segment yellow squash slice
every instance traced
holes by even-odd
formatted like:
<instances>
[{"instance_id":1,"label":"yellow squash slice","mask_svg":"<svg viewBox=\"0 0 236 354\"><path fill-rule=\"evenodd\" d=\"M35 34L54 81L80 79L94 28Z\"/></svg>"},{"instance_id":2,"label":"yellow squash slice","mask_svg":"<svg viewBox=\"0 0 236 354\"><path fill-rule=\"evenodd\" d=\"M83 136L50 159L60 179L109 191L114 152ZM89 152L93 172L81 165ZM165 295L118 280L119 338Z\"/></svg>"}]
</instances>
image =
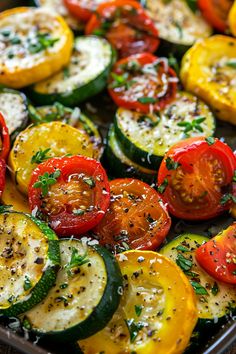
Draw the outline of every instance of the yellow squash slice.
<instances>
[{"instance_id":1,"label":"yellow squash slice","mask_svg":"<svg viewBox=\"0 0 236 354\"><path fill-rule=\"evenodd\" d=\"M13 88L21 88L44 79L59 71L64 66L68 64L73 44L73 35L63 18L55 13L42 8L37 9L24 7L4 11L0 15L0 83Z\"/></svg>"},{"instance_id":2,"label":"yellow squash slice","mask_svg":"<svg viewBox=\"0 0 236 354\"><path fill-rule=\"evenodd\" d=\"M66 124L58 121L56 122L45 123L36 126L32 126L21 132L17 137L9 156L9 164L12 171L13 180L15 180L18 188L25 194L27 195L28 187L33 170L37 167L37 163L42 162L49 158L63 156L68 154L75 155L82 155L93 158L97 158L97 154L100 154L99 149L95 150L94 145L88 134ZM37 161L36 163L32 161Z\"/></svg>"},{"instance_id":3,"label":"yellow squash slice","mask_svg":"<svg viewBox=\"0 0 236 354\"><path fill-rule=\"evenodd\" d=\"M229 122L236 125L236 39L226 36L220 35L216 35L198 42L187 52L183 58L180 75L185 89L195 94L206 102L212 109L218 118Z\"/></svg>"},{"instance_id":4,"label":"yellow squash slice","mask_svg":"<svg viewBox=\"0 0 236 354\"><path fill-rule=\"evenodd\" d=\"M182 353L188 344L191 335L197 320L196 300L191 286L188 280L181 270L171 261L167 258L157 253L149 251L134 251L128 251L118 256L119 263L124 280L124 291L119 308L112 319L104 329L91 337L78 342L84 354L128 354L132 353L141 354L175 354Z\"/></svg>"}]
</instances>

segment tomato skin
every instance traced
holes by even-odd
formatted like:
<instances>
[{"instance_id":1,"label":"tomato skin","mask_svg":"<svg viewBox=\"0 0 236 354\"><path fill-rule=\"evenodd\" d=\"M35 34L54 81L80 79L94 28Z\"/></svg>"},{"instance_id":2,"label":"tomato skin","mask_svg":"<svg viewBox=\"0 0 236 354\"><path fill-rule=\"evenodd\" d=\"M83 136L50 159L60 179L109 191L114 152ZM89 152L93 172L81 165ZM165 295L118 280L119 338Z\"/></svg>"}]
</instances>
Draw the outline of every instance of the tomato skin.
<instances>
[{"instance_id":1,"label":"tomato skin","mask_svg":"<svg viewBox=\"0 0 236 354\"><path fill-rule=\"evenodd\" d=\"M10 137L8 132L8 128L7 128L5 120L2 114L0 112L0 125L1 129L0 134L2 141L2 147L0 151L0 158L3 158L5 161L8 156L10 149Z\"/></svg>"},{"instance_id":2,"label":"tomato skin","mask_svg":"<svg viewBox=\"0 0 236 354\"><path fill-rule=\"evenodd\" d=\"M56 182L59 186L66 182L66 191L71 183L70 177L78 175L85 174L92 177L96 184L93 189L93 209L79 216L68 211L68 206L65 202L65 208L62 204L63 210L59 213L47 215L49 219L49 224L59 236L69 236L73 235L77 236L82 234L95 227L102 219L109 205L110 199L110 189L108 179L105 171L100 163L93 159L81 156L76 156L57 158L52 158L38 165L38 166L33 172L29 187L29 204L31 210L38 210L44 214L45 207L42 207L44 200L41 193L41 189L33 187L34 185L45 172L52 173L59 169L61 173Z\"/></svg>"},{"instance_id":3,"label":"tomato skin","mask_svg":"<svg viewBox=\"0 0 236 354\"><path fill-rule=\"evenodd\" d=\"M171 214L177 217L187 220L206 220L214 217L230 209L231 203L221 203L221 199L226 193L222 192L229 187L232 189L232 182L236 165L236 159L230 147L216 138L212 146L208 144L204 137L196 137L184 140L174 145L166 154L161 164L158 175L158 186L162 185L165 180L168 180L167 185L162 195L164 200L168 205L168 209ZM166 164L167 157L181 165L175 170L168 170ZM216 165L216 176L214 176L214 162ZM194 197L193 200L186 199L191 196L191 192ZM217 185L219 178L222 181ZM234 190L232 192L234 196Z\"/></svg>"},{"instance_id":4,"label":"tomato skin","mask_svg":"<svg viewBox=\"0 0 236 354\"><path fill-rule=\"evenodd\" d=\"M202 268L214 278L220 281L231 284L236 285L236 222L235 222L225 230L209 241L201 246L196 250L196 259Z\"/></svg>"},{"instance_id":5,"label":"tomato skin","mask_svg":"<svg viewBox=\"0 0 236 354\"><path fill-rule=\"evenodd\" d=\"M0 158L0 197L1 197L5 187L6 170L6 163L4 159Z\"/></svg>"},{"instance_id":6,"label":"tomato skin","mask_svg":"<svg viewBox=\"0 0 236 354\"><path fill-rule=\"evenodd\" d=\"M122 249L122 241L125 241L131 249L153 250L157 248L164 240L169 231L171 224L171 219L159 194L147 184L139 180L131 178L121 178L110 181L111 201L110 206L105 216L101 222L93 231L101 244L107 246L115 251Z\"/></svg>"},{"instance_id":7,"label":"tomato skin","mask_svg":"<svg viewBox=\"0 0 236 354\"><path fill-rule=\"evenodd\" d=\"M91 8L82 6L81 5L79 0L64 0L64 3L67 8L71 14L80 20L86 22L90 19L93 14L93 10Z\"/></svg>"},{"instance_id":8,"label":"tomato skin","mask_svg":"<svg viewBox=\"0 0 236 354\"><path fill-rule=\"evenodd\" d=\"M159 45L158 32L153 21L152 21L139 2L132 0L112 0L114 1L105 2L98 6L96 13L92 16L87 24L85 31L86 35L92 34L96 31L103 28L103 24L107 21L112 21L112 16L118 11L124 11L129 7L133 10L133 14L122 13L117 20L113 20L112 25L107 29L105 31L104 35L116 49L119 53L120 58L146 51L152 53L156 51Z\"/></svg>"},{"instance_id":9,"label":"tomato skin","mask_svg":"<svg viewBox=\"0 0 236 354\"><path fill-rule=\"evenodd\" d=\"M123 107L127 109L132 109L136 110L140 112L147 113L151 111L158 111L162 109L170 102L175 98L177 89L177 81L172 81L168 83L168 87L165 95L159 99L156 103L152 103L146 104L139 102L137 97L135 95L132 95L133 99L129 99L127 96L127 90L121 91L120 88L116 89L111 87L112 77L112 73L120 75L126 72L125 70L121 69L121 67L133 61L135 61L139 63L141 67L142 67L148 64L153 64L159 60L159 58L149 53L141 53L119 60L114 66L109 80L110 86L108 91L113 100L118 106ZM165 65L163 62L163 68L159 69L158 68L157 77L160 70L160 75L164 72L167 77L177 79L176 74L172 68L168 67L167 72L165 72ZM134 77L131 76L130 81Z\"/></svg>"},{"instance_id":10,"label":"tomato skin","mask_svg":"<svg viewBox=\"0 0 236 354\"><path fill-rule=\"evenodd\" d=\"M233 1L229 0L221 0L217 1L213 0L198 0L197 2L198 6L206 20L217 30L221 32L225 32L226 31L228 27L227 20L229 11L233 3Z\"/></svg>"}]
</instances>

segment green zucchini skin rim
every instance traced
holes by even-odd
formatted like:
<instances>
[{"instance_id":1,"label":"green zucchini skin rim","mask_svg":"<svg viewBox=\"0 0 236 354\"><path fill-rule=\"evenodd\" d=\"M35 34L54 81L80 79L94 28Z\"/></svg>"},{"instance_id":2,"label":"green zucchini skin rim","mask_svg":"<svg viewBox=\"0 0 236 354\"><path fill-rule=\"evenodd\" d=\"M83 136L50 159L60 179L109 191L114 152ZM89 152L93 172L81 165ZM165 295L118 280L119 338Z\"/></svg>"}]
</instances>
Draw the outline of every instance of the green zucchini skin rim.
<instances>
[{"instance_id":1,"label":"green zucchini skin rim","mask_svg":"<svg viewBox=\"0 0 236 354\"><path fill-rule=\"evenodd\" d=\"M47 255L49 260L51 264L47 266L47 267L39 281L32 290L29 295L28 300L24 300L14 304L6 309L0 310L0 316L15 317L29 310L42 301L47 295L49 291L55 283L58 270L60 266L60 255L59 242L57 237L55 233L51 230L47 224L37 219L30 214L12 211L7 211L2 214L17 214L24 215L35 223L44 234L48 241L48 251Z\"/></svg>"},{"instance_id":2,"label":"green zucchini skin rim","mask_svg":"<svg viewBox=\"0 0 236 354\"><path fill-rule=\"evenodd\" d=\"M20 126L13 131L10 135L11 143L13 142L19 133L27 127L29 121L28 106L29 102L28 99L24 93L20 91L12 89L2 86L0 86L0 94L3 93L9 93L19 95L23 100L23 102L26 108L27 114L26 118L24 120Z\"/></svg>"},{"instance_id":3,"label":"green zucchini skin rim","mask_svg":"<svg viewBox=\"0 0 236 354\"><path fill-rule=\"evenodd\" d=\"M158 170L158 168L164 156L159 156L152 154L150 154L147 152L138 147L129 140L123 133L119 126L118 121L116 116L115 115L114 125L115 129L115 133L117 137L120 142L124 152L130 159L138 164L143 167L155 170Z\"/></svg>"},{"instance_id":4,"label":"green zucchini skin rim","mask_svg":"<svg viewBox=\"0 0 236 354\"><path fill-rule=\"evenodd\" d=\"M51 105L57 101L65 106L74 107L78 104L83 102L91 97L95 96L102 91L106 86L110 71L113 65L116 60L116 52L113 47L109 44L111 48L111 59L109 64L104 71L100 73L97 77L90 81L86 84L75 89L69 92L61 93L44 94L37 92L34 88L37 84L31 86L27 89L27 93L33 102L44 105Z\"/></svg>"},{"instance_id":5,"label":"green zucchini skin rim","mask_svg":"<svg viewBox=\"0 0 236 354\"><path fill-rule=\"evenodd\" d=\"M151 184L155 182L156 182L157 174L148 174L143 172L139 170L133 166L128 165L117 157L112 148L110 144L111 134L112 136L113 130L113 126L111 126L108 133L107 142L104 152L103 158L104 164L108 166L112 176L115 178L126 177L138 178L147 183Z\"/></svg>"},{"instance_id":6,"label":"green zucchini skin rim","mask_svg":"<svg viewBox=\"0 0 236 354\"><path fill-rule=\"evenodd\" d=\"M107 271L107 283L102 298L92 313L82 322L64 330L58 331L42 332L33 328L27 329L39 337L43 341L49 340L55 342L61 342L61 343L85 339L89 337L103 329L111 319L119 305L123 287L123 280L119 266L115 258L110 252L100 245L95 245L89 246L95 249L98 254L102 257ZM61 238L60 241L71 240L67 238ZM27 315L25 320L30 324L27 320Z\"/></svg>"}]
</instances>

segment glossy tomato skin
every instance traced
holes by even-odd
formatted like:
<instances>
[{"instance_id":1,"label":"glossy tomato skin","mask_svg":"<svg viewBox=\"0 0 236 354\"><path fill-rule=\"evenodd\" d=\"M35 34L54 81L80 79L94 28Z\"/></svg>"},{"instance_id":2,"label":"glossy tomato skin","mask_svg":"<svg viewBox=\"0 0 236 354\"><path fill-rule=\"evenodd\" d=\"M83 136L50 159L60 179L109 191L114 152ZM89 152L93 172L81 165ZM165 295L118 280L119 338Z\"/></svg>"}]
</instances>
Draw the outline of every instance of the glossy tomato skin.
<instances>
[{"instance_id":1,"label":"glossy tomato skin","mask_svg":"<svg viewBox=\"0 0 236 354\"><path fill-rule=\"evenodd\" d=\"M0 135L2 143L2 146L0 150L0 158L4 159L5 161L8 156L10 149L10 138L4 117L0 112Z\"/></svg>"},{"instance_id":2,"label":"glossy tomato skin","mask_svg":"<svg viewBox=\"0 0 236 354\"><path fill-rule=\"evenodd\" d=\"M152 53L156 51L159 45L158 32L154 23L142 7L139 2L132 0L116 0L103 3L97 8L96 13L91 18L86 27L85 32L87 35L92 34L96 34L99 32L106 37L119 53L119 57L126 57L138 53L146 51Z\"/></svg>"},{"instance_id":3,"label":"glossy tomato skin","mask_svg":"<svg viewBox=\"0 0 236 354\"><path fill-rule=\"evenodd\" d=\"M76 156L57 158L52 158L40 164L33 172L29 187L29 204L32 211L38 211L48 218L50 225L59 236L77 236L82 234L95 227L101 220L104 216L110 201L110 189L108 179L105 171L100 163L93 159L81 156ZM50 174L57 170L60 170L60 175L55 184L50 186L49 193L44 198L42 195L42 189L34 186L39 180L39 177L44 175L46 171Z\"/></svg>"},{"instance_id":4,"label":"glossy tomato skin","mask_svg":"<svg viewBox=\"0 0 236 354\"><path fill-rule=\"evenodd\" d=\"M119 106L128 109L133 109L144 113L148 113L151 111L158 111L162 109L175 98L176 94L178 80L173 69L169 67L167 63L161 59L149 53L141 53L119 60L113 68L109 81L109 93L115 103ZM136 87L139 86L140 91L140 81L143 82L142 92L144 97L150 97L156 100L155 102L147 103L140 102L140 92L137 93ZM114 80L113 78L114 74L119 76L126 75L126 86L114 87ZM143 68L147 67L147 65L153 66L157 65L157 74L154 76L142 73ZM140 70L135 71L130 69L132 63L137 63ZM157 98L158 92L165 90L162 97ZM165 78L165 84L163 81L163 75ZM131 83L127 88L127 82ZM158 84L155 82L158 77ZM166 87L166 79L168 83ZM155 90L159 91L155 93Z\"/></svg>"},{"instance_id":5,"label":"glossy tomato skin","mask_svg":"<svg viewBox=\"0 0 236 354\"><path fill-rule=\"evenodd\" d=\"M236 285L236 222L235 222L225 230L209 241L201 246L196 250L196 259L202 268L203 266L207 273L217 280L227 283L231 284Z\"/></svg>"},{"instance_id":6,"label":"glossy tomato skin","mask_svg":"<svg viewBox=\"0 0 236 354\"><path fill-rule=\"evenodd\" d=\"M221 32L225 32L227 30L228 26L227 22L229 10L233 4L233 0L222 0L218 1L212 0L198 0L198 6L206 20L217 30Z\"/></svg>"},{"instance_id":7,"label":"glossy tomato skin","mask_svg":"<svg viewBox=\"0 0 236 354\"><path fill-rule=\"evenodd\" d=\"M231 205L230 197L225 203L224 198L226 194L234 196L233 181L234 173L236 169L236 159L230 147L217 139L210 146L204 137L197 137L184 140L174 145L166 154L161 164L158 175L158 184L163 190L162 197L167 204L169 212L176 217L188 220L206 220L214 217L229 209ZM176 163L179 166L175 169L167 168L168 160Z\"/></svg>"},{"instance_id":8,"label":"glossy tomato skin","mask_svg":"<svg viewBox=\"0 0 236 354\"><path fill-rule=\"evenodd\" d=\"M65 5L71 14L75 17L82 21L87 22L91 17L96 9L96 1L90 0L92 1L82 0L63 0Z\"/></svg>"},{"instance_id":9,"label":"glossy tomato skin","mask_svg":"<svg viewBox=\"0 0 236 354\"><path fill-rule=\"evenodd\" d=\"M132 249L153 250L157 248L164 240L168 233L171 225L171 219L159 194L147 184L139 180L131 178L123 178L110 181L111 201L109 208L104 218L93 231L100 243L117 252L124 250L127 246Z\"/></svg>"},{"instance_id":10,"label":"glossy tomato skin","mask_svg":"<svg viewBox=\"0 0 236 354\"><path fill-rule=\"evenodd\" d=\"M0 198L2 195L3 191L5 187L5 183L6 169L6 163L4 159L0 158Z\"/></svg>"}]
</instances>

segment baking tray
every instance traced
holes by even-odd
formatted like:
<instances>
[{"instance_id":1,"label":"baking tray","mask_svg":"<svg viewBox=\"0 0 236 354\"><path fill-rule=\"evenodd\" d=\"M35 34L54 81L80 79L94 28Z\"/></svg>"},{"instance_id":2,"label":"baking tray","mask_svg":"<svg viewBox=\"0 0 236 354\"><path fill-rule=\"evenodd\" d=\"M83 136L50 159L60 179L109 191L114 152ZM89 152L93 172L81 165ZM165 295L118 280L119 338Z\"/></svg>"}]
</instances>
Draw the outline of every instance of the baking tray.
<instances>
[{"instance_id":1,"label":"baking tray","mask_svg":"<svg viewBox=\"0 0 236 354\"><path fill-rule=\"evenodd\" d=\"M229 318L227 323L212 332L210 336L206 336L202 341L201 346L188 352L188 354L222 354L233 345L235 349L232 354L236 353L236 317ZM54 343L53 347L50 343L38 344L35 339L30 339L25 335L21 335L14 333L14 331L5 326L0 323L0 341L15 348L20 352L27 354L65 354L65 346L57 347ZM81 106L81 107L97 124L103 136L105 137L109 126L112 121L115 111L115 107L105 92ZM231 224L233 220L228 215L224 215L216 219L205 222L197 223L191 223L182 221L174 220L172 229L168 238L172 238L184 232L192 232L207 236L211 236L216 234L222 229ZM217 121L216 136L223 139L230 145L233 150L236 150L236 127L223 122ZM7 8L27 5L27 1L13 0L0 0L0 12ZM67 353L72 354L75 348L69 344L65 344Z\"/></svg>"}]
</instances>

